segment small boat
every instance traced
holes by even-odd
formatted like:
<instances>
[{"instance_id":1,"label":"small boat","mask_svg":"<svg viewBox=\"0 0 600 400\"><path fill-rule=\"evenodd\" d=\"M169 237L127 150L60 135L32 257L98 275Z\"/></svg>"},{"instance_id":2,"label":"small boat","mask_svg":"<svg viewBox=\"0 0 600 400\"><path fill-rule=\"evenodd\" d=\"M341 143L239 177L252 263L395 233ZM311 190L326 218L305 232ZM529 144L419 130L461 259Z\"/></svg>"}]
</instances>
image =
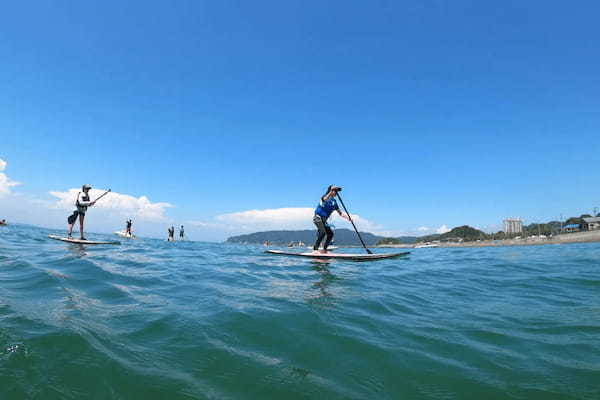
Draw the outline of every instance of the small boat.
<instances>
[{"instance_id":1,"label":"small boat","mask_svg":"<svg viewBox=\"0 0 600 400\"><path fill-rule=\"evenodd\" d=\"M291 241L288 245L287 247L291 248L294 247L301 247L305 246L304 242L300 241Z\"/></svg>"},{"instance_id":2,"label":"small boat","mask_svg":"<svg viewBox=\"0 0 600 400\"><path fill-rule=\"evenodd\" d=\"M439 245L435 243L430 243L429 242L420 244L414 246L414 248L435 248L439 247Z\"/></svg>"}]
</instances>

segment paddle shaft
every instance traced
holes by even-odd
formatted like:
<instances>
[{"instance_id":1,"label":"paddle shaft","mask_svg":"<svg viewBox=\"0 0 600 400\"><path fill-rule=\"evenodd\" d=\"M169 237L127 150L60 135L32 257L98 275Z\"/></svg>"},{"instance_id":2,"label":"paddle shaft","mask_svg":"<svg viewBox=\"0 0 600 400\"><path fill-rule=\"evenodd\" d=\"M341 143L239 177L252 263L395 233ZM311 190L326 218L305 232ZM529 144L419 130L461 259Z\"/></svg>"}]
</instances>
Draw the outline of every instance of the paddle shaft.
<instances>
[{"instance_id":1,"label":"paddle shaft","mask_svg":"<svg viewBox=\"0 0 600 400\"><path fill-rule=\"evenodd\" d=\"M108 189L107 191L100 196L95 200L93 201L96 202L110 192L111 192L111 189Z\"/></svg>"},{"instance_id":2,"label":"paddle shaft","mask_svg":"<svg viewBox=\"0 0 600 400\"><path fill-rule=\"evenodd\" d=\"M353 226L356 233L365 250L366 250L368 254L373 254L372 251L367 248L366 245L363 240L351 217L349 212L346 207L338 191L337 196L352 225Z\"/></svg>"}]
</instances>

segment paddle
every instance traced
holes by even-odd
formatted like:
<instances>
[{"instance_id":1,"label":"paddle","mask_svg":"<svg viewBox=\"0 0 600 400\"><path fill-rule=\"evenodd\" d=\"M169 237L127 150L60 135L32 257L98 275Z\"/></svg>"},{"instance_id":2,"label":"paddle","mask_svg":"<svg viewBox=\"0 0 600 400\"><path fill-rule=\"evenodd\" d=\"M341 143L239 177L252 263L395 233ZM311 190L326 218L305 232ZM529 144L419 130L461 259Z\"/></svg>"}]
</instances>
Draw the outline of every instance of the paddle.
<instances>
[{"instance_id":1,"label":"paddle","mask_svg":"<svg viewBox=\"0 0 600 400\"><path fill-rule=\"evenodd\" d=\"M111 192L111 191L110 187L106 192L101 195L95 200L93 201L96 202L110 192Z\"/></svg>"},{"instance_id":2,"label":"paddle","mask_svg":"<svg viewBox=\"0 0 600 400\"><path fill-rule=\"evenodd\" d=\"M372 251L367 248L362 238L353 221L339 193L340 192L337 192L337 196L348 217L364 248L367 252L369 254L373 254Z\"/></svg>"}]
</instances>

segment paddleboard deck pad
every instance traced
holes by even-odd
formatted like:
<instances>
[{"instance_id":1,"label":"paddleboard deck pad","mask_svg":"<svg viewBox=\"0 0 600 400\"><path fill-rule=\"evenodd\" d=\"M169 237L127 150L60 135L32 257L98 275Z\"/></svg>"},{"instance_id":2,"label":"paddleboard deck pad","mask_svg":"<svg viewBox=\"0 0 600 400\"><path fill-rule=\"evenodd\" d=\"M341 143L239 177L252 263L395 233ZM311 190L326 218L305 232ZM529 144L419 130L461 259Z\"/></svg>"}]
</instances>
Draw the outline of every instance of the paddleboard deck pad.
<instances>
[{"instance_id":1,"label":"paddleboard deck pad","mask_svg":"<svg viewBox=\"0 0 600 400\"><path fill-rule=\"evenodd\" d=\"M277 250L266 250L265 252L269 254L312 258L319 259L337 259L359 261L376 260L396 258L410 254L410 252L374 254L367 254L331 253L305 252L303 253Z\"/></svg>"},{"instance_id":2,"label":"paddleboard deck pad","mask_svg":"<svg viewBox=\"0 0 600 400\"><path fill-rule=\"evenodd\" d=\"M338 249L338 247L336 246L329 246L328 249L330 251ZM305 248L313 250L313 246L308 246ZM321 245L320 249L324 248Z\"/></svg>"},{"instance_id":3,"label":"paddleboard deck pad","mask_svg":"<svg viewBox=\"0 0 600 400\"><path fill-rule=\"evenodd\" d=\"M102 241L84 240L72 238L65 237L61 237L56 235L48 235L48 238L65 242L78 244L95 245L117 245L122 244L118 241Z\"/></svg>"}]
</instances>

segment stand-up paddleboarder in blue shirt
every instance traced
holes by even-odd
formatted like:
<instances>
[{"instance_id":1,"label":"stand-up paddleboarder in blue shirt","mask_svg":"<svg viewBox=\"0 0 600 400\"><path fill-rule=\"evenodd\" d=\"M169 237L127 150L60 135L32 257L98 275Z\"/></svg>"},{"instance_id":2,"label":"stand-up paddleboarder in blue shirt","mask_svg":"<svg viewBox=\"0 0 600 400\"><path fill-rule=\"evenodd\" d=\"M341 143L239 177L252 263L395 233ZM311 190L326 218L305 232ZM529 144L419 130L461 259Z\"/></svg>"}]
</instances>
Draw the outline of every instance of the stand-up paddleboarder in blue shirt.
<instances>
[{"instance_id":1,"label":"stand-up paddleboarder in blue shirt","mask_svg":"<svg viewBox=\"0 0 600 400\"><path fill-rule=\"evenodd\" d=\"M312 249L317 252L323 239L326 235L326 239L323 248L322 253L327 253L327 249L333 238L334 234L327 221L331 214L335 211L343 218L350 221L348 215L340 211L339 207L335 198L342 188L330 184L325 195L321 197L321 200L315 211L313 221L318 230L318 237Z\"/></svg>"}]
</instances>

